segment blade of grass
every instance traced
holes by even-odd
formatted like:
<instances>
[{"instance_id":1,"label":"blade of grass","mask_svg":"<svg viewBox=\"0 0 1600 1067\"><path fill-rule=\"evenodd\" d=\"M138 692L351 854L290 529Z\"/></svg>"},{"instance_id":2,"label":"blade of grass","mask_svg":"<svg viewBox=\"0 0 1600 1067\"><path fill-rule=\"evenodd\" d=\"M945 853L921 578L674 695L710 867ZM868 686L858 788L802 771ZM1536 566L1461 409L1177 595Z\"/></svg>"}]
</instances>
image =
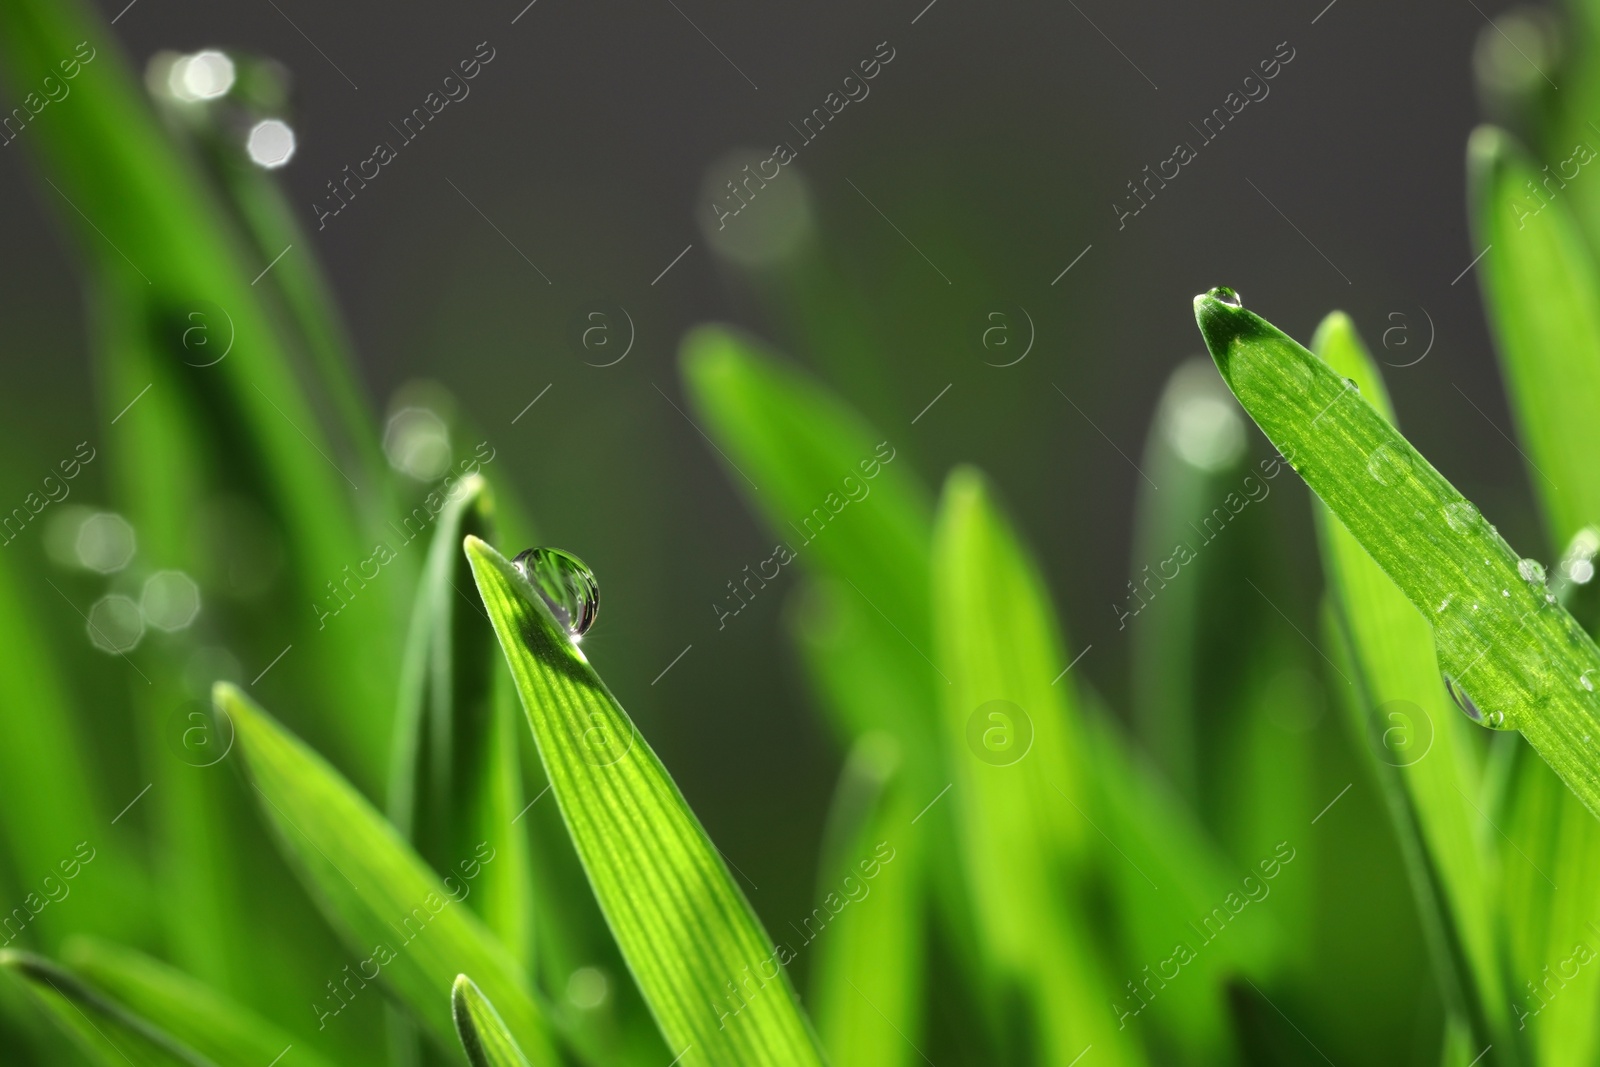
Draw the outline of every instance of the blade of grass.
<instances>
[{"instance_id":1,"label":"blade of grass","mask_svg":"<svg viewBox=\"0 0 1600 1067\"><path fill-rule=\"evenodd\" d=\"M495 675L500 668L490 622L476 601L468 598L473 575L459 548L463 536L491 537L494 509L486 480L475 474L462 482L459 494L445 503L436 524L418 588L401 676L388 804L391 819L434 869L457 875L456 865L483 841L504 861L484 868L469 904L525 968L529 965L531 906L527 838L515 821L524 804L512 709L495 697Z\"/></svg>"},{"instance_id":2,"label":"blade of grass","mask_svg":"<svg viewBox=\"0 0 1600 1067\"><path fill-rule=\"evenodd\" d=\"M949 476L936 527L933 576L937 658L952 681L944 700L946 742L953 754L955 783L950 802L957 809L963 860L972 887L989 967L998 983L1015 983L1030 1005L1037 1052L1045 1061L1067 1063L1092 1044L1101 1062L1142 1063L1141 1051L1108 1008L1114 999L1082 901L1091 826L1084 814L1093 788L1075 739L1083 730L1072 689L1051 683L1069 663L1042 579L976 470L961 467Z\"/></svg>"},{"instance_id":3,"label":"blade of grass","mask_svg":"<svg viewBox=\"0 0 1600 1067\"><path fill-rule=\"evenodd\" d=\"M1242 476L1243 436L1234 401L1216 381L1209 365L1197 358L1181 365L1168 380L1150 430L1141 463L1160 492L1141 482L1137 513L1131 589L1161 594L1134 613L1135 601L1129 597L1117 630L1131 629L1133 712L1141 740L1180 794L1199 807L1204 744L1199 720L1206 636L1220 629L1232 636L1231 626L1216 627L1203 597L1205 578L1216 562L1209 552L1187 565L1183 581L1166 583L1159 571L1181 545L1188 547L1198 527ZM1153 577L1155 590L1142 588Z\"/></svg>"},{"instance_id":4,"label":"blade of grass","mask_svg":"<svg viewBox=\"0 0 1600 1067\"><path fill-rule=\"evenodd\" d=\"M1585 738L1600 731L1600 699L1582 684L1584 677L1600 677L1600 649L1546 591L1539 570L1520 559L1473 507L1351 386L1324 363L1260 317L1237 305L1230 293L1214 292L1195 298L1197 321L1226 382L1267 436L1432 626L1438 664L1493 727L1519 729L1591 811L1600 811L1600 764Z\"/></svg>"},{"instance_id":5,"label":"blade of grass","mask_svg":"<svg viewBox=\"0 0 1600 1067\"><path fill-rule=\"evenodd\" d=\"M495 1007L466 974L458 975L452 990L452 1013L461 1044L472 1067L529 1067L528 1062Z\"/></svg>"},{"instance_id":6,"label":"blade of grass","mask_svg":"<svg viewBox=\"0 0 1600 1067\"><path fill-rule=\"evenodd\" d=\"M70 917L72 928L115 934L139 929L139 909L130 905L144 897L146 878L118 843L99 831L113 816L94 781L102 777L84 741L81 725L56 666L58 662L5 558L0 560L0 648L6 648L9 662L0 674L0 711L6 723L6 741L0 745L0 819L4 822L5 865L29 886L51 878L50 888L61 886L80 898ZM88 842L100 864L84 882L62 881L62 875L75 868L74 851L79 842ZM67 931L58 924L57 909L41 908L39 917L53 944ZM21 932L15 926L0 929L3 944L10 944Z\"/></svg>"},{"instance_id":7,"label":"blade of grass","mask_svg":"<svg viewBox=\"0 0 1600 1067\"><path fill-rule=\"evenodd\" d=\"M1501 959L1497 947L1497 915L1488 860L1480 846L1481 817L1472 807L1481 794L1482 770L1469 723L1450 706L1436 670L1429 625L1344 526L1321 503L1315 505L1324 565L1359 692L1351 695L1357 736L1376 773L1396 790L1396 830L1426 852L1410 865L1421 906L1432 910L1442 942L1435 948L1446 999L1485 1041L1511 1047ZM1335 373L1356 383L1361 394L1384 420L1395 421L1382 380L1348 317L1336 311L1320 324L1311 347Z\"/></svg>"},{"instance_id":8,"label":"blade of grass","mask_svg":"<svg viewBox=\"0 0 1600 1067\"><path fill-rule=\"evenodd\" d=\"M1600 1024L1593 1007L1600 998L1600 968L1584 965L1600 952L1600 826L1545 764L1526 751L1518 753L1503 811L1495 819L1505 836L1491 829L1500 848L1501 877L1498 892L1505 923L1503 936L1514 1032L1526 1043L1528 1061L1541 1063L1593 1063L1600 1043Z\"/></svg>"},{"instance_id":9,"label":"blade of grass","mask_svg":"<svg viewBox=\"0 0 1600 1067\"><path fill-rule=\"evenodd\" d=\"M296 1067L331 1067L331 1062L270 1022L189 975L134 950L99 940L76 938L66 946L65 957L76 973L132 1013L148 1020L181 1043L220 1064L268 1064L294 1046Z\"/></svg>"},{"instance_id":10,"label":"blade of grass","mask_svg":"<svg viewBox=\"0 0 1600 1067\"><path fill-rule=\"evenodd\" d=\"M555 796L597 898L633 974L671 1050L685 1064L821 1064L810 1025L799 1008L779 954L668 773L545 604L507 560L488 545L469 536L465 549L517 686Z\"/></svg>"},{"instance_id":11,"label":"blade of grass","mask_svg":"<svg viewBox=\"0 0 1600 1067\"><path fill-rule=\"evenodd\" d=\"M310 641L315 614L306 607L326 596L325 585L372 552L358 521L359 502L379 495L380 476L333 447L319 417L321 383L298 379L284 328L252 282L261 266L240 254L244 243L191 158L176 149L146 101L143 88L98 16L82 1L6 0L0 7L0 56L19 97L59 71L57 64L70 59L80 67L69 101L26 129L27 143L49 172L40 194L76 234L96 285L114 305L96 351L107 388L101 402L121 441L112 458L126 502L137 509L142 542L172 567L192 556L192 522L214 493L240 493L257 501L283 526L300 648L317 660L324 688L340 695L301 725L333 730L363 785L381 782L393 675L392 643L362 641L361 633L384 634L395 618L387 581L363 593L333 631ZM251 651L265 663L293 639L279 630ZM156 418L149 409L156 394L168 396L166 417ZM136 407L120 418L131 399L142 396ZM301 670L298 656L286 673Z\"/></svg>"},{"instance_id":12,"label":"blade of grass","mask_svg":"<svg viewBox=\"0 0 1600 1067\"><path fill-rule=\"evenodd\" d=\"M816 898L825 904L803 923L806 945L818 941L810 989L819 1034L833 1067L894 1067L921 1062L924 947L922 941L923 902L922 841L911 821L918 813L911 807L898 774L899 746L887 733L866 734L852 749L836 790L825 837ZM832 915L828 900L848 900Z\"/></svg>"},{"instance_id":13,"label":"blade of grass","mask_svg":"<svg viewBox=\"0 0 1600 1067\"><path fill-rule=\"evenodd\" d=\"M6 950L0 951L0 966L22 977L46 1013L101 1067L215 1067L214 1063L147 1021L94 992L73 975L45 959L31 954Z\"/></svg>"},{"instance_id":14,"label":"blade of grass","mask_svg":"<svg viewBox=\"0 0 1600 1067\"><path fill-rule=\"evenodd\" d=\"M825 701L846 745L876 728L889 731L901 745L907 794L931 803L953 781L939 734L936 691L948 686L930 660L932 639L927 572L932 533L930 493L893 442L806 374L777 360L742 335L722 327L702 327L684 339L681 361L686 390L708 433L734 469L729 479L744 492L753 482L763 489L747 493L751 508L765 519L772 534L793 547L804 572L828 580L825 591L847 621L848 637L827 642L831 676L852 675L851 689L869 685L877 700L850 696ZM955 864L925 864L940 928L959 956L958 981L977 975L976 929L968 887ZM954 849L953 807L936 803L918 824L931 855ZM962 1001L984 1002L989 992L976 980L955 994ZM987 1003L978 1014L998 1019L999 1006Z\"/></svg>"},{"instance_id":15,"label":"blade of grass","mask_svg":"<svg viewBox=\"0 0 1600 1067\"><path fill-rule=\"evenodd\" d=\"M1092 807L1096 824L1097 865L1111 889L1120 966L1145 994L1159 993L1147 1020L1140 998L1114 986L1113 1014L1133 1013L1126 1024L1164 1033L1168 1048L1182 1049L1186 1062L1222 1062L1238 1057L1222 991L1242 973L1261 981L1275 978L1283 963L1285 935L1294 925L1275 911L1253 908L1244 921L1213 930L1207 924L1231 894L1257 892L1262 901L1281 893L1287 881L1266 878L1263 869L1247 867L1240 876L1177 794L1147 761L1135 754L1109 714L1097 708L1086 709L1080 740L1095 788ZM1180 979L1149 987L1149 971L1164 971L1164 963L1178 963ZM1274 851L1252 861L1270 860L1267 870L1284 873Z\"/></svg>"},{"instance_id":16,"label":"blade of grass","mask_svg":"<svg viewBox=\"0 0 1600 1067\"><path fill-rule=\"evenodd\" d=\"M1600 522L1600 467L1590 461L1595 427L1600 424L1600 271L1565 198L1552 194L1548 200L1527 193L1546 177L1505 131L1481 126L1469 141L1468 171L1473 229L1478 246L1491 246L1478 268L1520 441L1525 445L1530 484L1544 506L1552 549L1559 552L1581 526Z\"/></svg>"},{"instance_id":17,"label":"blade of grass","mask_svg":"<svg viewBox=\"0 0 1600 1067\"><path fill-rule=\"evenodd\" d=\"M236 741L268 822L275 828L281 847L332 924L343 934L350 949L362 955L358 988L379 977L424 1022L441 1045L454 1046L455 1038L448 999L456 974L475 973L505 1015L520 1045L540 1064L560 1063L551 1029L513 958L470 911L456 906L470 890L473 875L499 859L487 844L458 860L468 865L445 881L428 869L372 806L315 753L281 727L234 686L219 683L214 694L218 710L234 723ZM337 1015L344 1002L330 998L328 1015Z\"/></svg>"},{"instance_id":18,"label":"blade of grass","mask_svg":"<svg viewBox=\"0 0 1600 1067\"><path fill-rule=\"evenodd\" d=\"M729 476L807 570L837 576L873 607L871 626L884 631L882 672L897 677L904 692L920 694L917 699L880 706L851 705L867 718L855 724L854 735L876 728L889 729L906 749L908 770L922 776L919 787L943 787L931 721L916 711L930 706L932 686L942 686L924 655L929 646L927 571L931 514L926 492L893 442L881 437L857 415L796 370L785 367L730 330L704 326L688 335L682 345L682 367L687 391L708 432L735 469ZM905 712L913 714L909 721L890 717Z\"/></svg>"}]
</instances>

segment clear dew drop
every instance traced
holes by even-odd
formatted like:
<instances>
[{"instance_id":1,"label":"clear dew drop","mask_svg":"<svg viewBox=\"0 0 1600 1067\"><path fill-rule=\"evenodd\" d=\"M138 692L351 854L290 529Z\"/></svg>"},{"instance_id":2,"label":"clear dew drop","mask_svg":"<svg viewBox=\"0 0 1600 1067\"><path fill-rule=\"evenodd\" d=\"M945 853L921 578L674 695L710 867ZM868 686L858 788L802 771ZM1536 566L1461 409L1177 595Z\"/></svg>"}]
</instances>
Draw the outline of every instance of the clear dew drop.
<instances>
[{"instance_id":1,"label":"clear dew drop","mask_svg":"<svg viewBox=\"0 0 1600 1067\"><path fill-rule=\"evenodd\" d=\"M1598 672L1593 669L1582 672L1579 678L1579 682L1583 689L1589 692L1594 692L1596 687L1590 676Z\"/></svg>"},{"instance_id":2,"label":"clear dew drop","mask_svg":"<svg viewBox=\"0 0 1600 1067\"><path fill-rule=\"evenodd\" d=\"M1404 482L1411 474L1413 467L1413 461L1410 454L1398 445L1390 443L1379 446L1369 456L1367 464L1368 473L1381 485L1388 487L1394 487Z\"/></svg>"},{"instance_id":3,"label":"clear dew drop","mask_svg":"<svg viewBox=\"0 0 1600 1067\"><path fill-rule=\"evenodd\" d=\"M1522 558L1517 565L1518 573L1530 586L1543 587L1546 577L1546 570L1542 564L1531 558Z\"/></svg>"},{"instance_id":4,"label":"clear dew drop","mask_svg":"<svg viewBox=\"0 0 1600 1067\"><path fill-rule=\"evenodd\" d=\"M1453 677L1446 673L1441 676L1447 691L1458 708L1470 719L1475 722L1493 729L1503 729L1505 724L1505 716L1503 712L1493 711L1485 713L1471 698L1464 689Z\"/></svg>"},{"instance_id":5,"label":"clear dew drop","mask_svg":"<svg viewBox=\"0 0 1600 1067\"><path fill-rule=\"evenodd\" d=\"M1471 502L1464 500L1447 504L1444 508L1444 516L1448 525L1457 532L1465 534L1475 531L1482 521L1481 514Z\"/></svg>"},{"instance_id":6,"label":"clear dew drop","mask_svg":"<svg viewBox=\"0 0 1600 1067\"><path fill-rule=\"evenodd\" d=\"M512 560L513 565L534 589L575 641L591 628L597 616L600 600L598 583L591 569L575 556L559 549L544 547L526 549Z\"/></svg>"},{"instance_id":7,"label":"clear dew drop","mask_svg":"<svg viewBox=\"0 0 1600 1067\"><path fill-rule=\"evenodd\" d=\"M1242 307L1242 299L1236 291L1229 287L1217 287L1210 290L1207 294L1219 302L1231 307L1238 308Z\"/></svg>"}]
</instances>

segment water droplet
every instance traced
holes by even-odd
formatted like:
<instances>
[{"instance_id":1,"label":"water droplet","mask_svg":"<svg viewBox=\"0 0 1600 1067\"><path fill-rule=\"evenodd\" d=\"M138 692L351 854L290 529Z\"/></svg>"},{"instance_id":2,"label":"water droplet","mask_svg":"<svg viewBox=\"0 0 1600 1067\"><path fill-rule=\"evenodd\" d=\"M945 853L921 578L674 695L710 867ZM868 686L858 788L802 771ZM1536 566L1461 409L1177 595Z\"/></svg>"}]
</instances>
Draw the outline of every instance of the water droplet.
<instances>
[{"instance_id":1,"label":"water droplet","mask_svg":"<svg viewBox=\"0 0 1600 1067\"><path fill-rule=\"evenodd\" d=\"M1447 691L1459 709L1471 720L1494 729L1504 728L1505 718L1504 713L1497 711L1485 713L1471 698L1464 689L1453 677L1446 673L1441 676Z\"/></svg>"},{"instance_id":2,"label":"water droplet","mask_svg":"<svg viewBox=\"0 0 1600 1067\"><path fill-rule=\"evenodd\" d=\"M1462 500L1445 505L1444 516L1449 526L1459 533L1470 533L1476 530L1482 520L1481 513L1470 501Z\"/></svg>"},{"instance_id":3,"label":"water droplet","mask_svg":"<svg viewBox=\"0 0 1600 1067\"><path fill-rule=\"evenodd\" d=\"M1546 578L1546 571L1542 564L1531 558L1524 558L1519 561L1517 567L1519 575L1529 584L1535 586L1543 586Z\"/></svg>"},{"instance_id":4,"label":"water droplet","mask_svg":"<svg viewBox=\"0 0 1600 1067\"><path fill-rule=\"evenodd\" d=\"M1345 378L1344 383L1346 389L1359 395L1360 391L1359 385L1353 379Z\"/></svg>"},{"instance_id":5,"label":"water droplet","mask_svg":"<svg viewBox=\"0 0 1600 1067\"><path fill-rule=\"evenodd\" d=\"M1227 306L1238 308L1242 307L1242 299L1236 291L1229 287L1217 287L1210 290L1208 295Z\"/></svg>"},{"instance_id":6,"label":"water droplet","mask_svg":"<svg viewBox=\"0 0 1600 1067\"><path fill-rule=\"evenodd\" d=\"M1595 692L1595 686L1589 675L1597 673L1594 669L1583 671L1579 679L1580 684L1586 691Z\"/></svg>"},{"instance_id":7,"label":"water droplet","mask_svg":"<svg viewBox=\"0 0 1600 1067\"><path fill-rule=\"evenodd\" d=\"M1594 579L1596 572L1595 560L1600 554L1600 531L1592 527L1584 527L1574 535L1556 571L1574 585L1585 585Z\"/></svg>"},{"instance_id":8,"label":"water droplet","mask_svg":"<svg viewBox=\"0 0 1600 1067\"><path fill-rule=\"evenodd\" d=\"M1412 473L1413 463L1411 455L1402 445L1387 443L1380 446L1371 453L1368 459L1367 468L1370 475L1383 486L1392 487L1402 483Z\"/></svg>"},{"instance_id":9,"label":"water droplet","mask_svg":"<svg viewBox=\"0 0 1600 1067\"><path fill-rule=\"evenodd\" d=\"M555 548L539 547L522 551L512 562L574 639L579 638L591 628L597 616L600 598L597 580L587 565L571 554Z\"/></svg>"}]
</instances>

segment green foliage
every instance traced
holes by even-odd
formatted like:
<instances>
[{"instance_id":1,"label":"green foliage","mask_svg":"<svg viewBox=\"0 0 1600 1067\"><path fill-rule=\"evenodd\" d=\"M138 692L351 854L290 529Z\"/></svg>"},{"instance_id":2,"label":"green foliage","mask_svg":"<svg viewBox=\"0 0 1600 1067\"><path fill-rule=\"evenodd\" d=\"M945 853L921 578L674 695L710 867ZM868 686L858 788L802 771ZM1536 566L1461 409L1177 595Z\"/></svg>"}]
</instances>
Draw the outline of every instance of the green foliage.
<instances>
[{"instance_id":1,"label":"green foliage","mask_svg":"<svg viewBox=\"0 0 1600 1067\"><path fill-rule=\"evenodd\" d=\"M689 1064L820 1063L822 1059L782 966L782 958L662 764L533 587L506 559L482 541L468 537L465 550L519 692L553 792L607 921L670 1047Z\"/></svg>"},{"instance_id":2,"label":"green foliage","mask_svg":"<svg viewBox=\"0 0 1600 1067\"><path fill-rule=\"evenodd\" d=\"M1215 292L1196 298L1196 319L1226 382L1272 441L1432 627L1439 667L1487 726L1520 730L1592 812L1600 809L1600 773L1585 741L1600 724L1600 698L1583 681L1600 675L1600 649L1546 588L1542 565L1518 557L1481 514L1361 396L1358 389L1274 326Z\"/></svg>"},{"instance_id":3,"label":"green foliage","mask_svg":"<svg viewBox=\"0 0 1600 1067\"><path fill-rule=\"evenodd\" d=\"M493 1005L465 974L458 976L452 990L452 1013L462 1046L472 1067L529 1067L528 1061Z\"/></svg>"},{"instance_id":4,"label":"green foliage","mask_svg":"<svg viewBox=\"0 0 1600 1067\"><path fill-rule=\"evenodd\" d=\"M1578 129L1577 106L1548 94L1519 98L1531 153L1498 128L1477 131L1468 150L1471 211L1491 324L1553 553L1575 547L1551 584L1401 436L1382 381L1346 316L1329 315L1308 351L1220 290L1196 300L1197 319L1226 387L1311 487L1326 596L1324 642L1296 634L1290 554L1260 506L1175 578L1134 572L1156 608L1123 611L1134 675L1126 707L1096 691L1056 607L1058 570L1087 564L1032 550L987 475L958 465L937 498L917 469L913 434L871 426L889 381L861 315L807 236L800 258L758 279L762 299L844 384L876 388L850 401L733 329L705 325L684 338L681 368L694 422L796 575L783 618L840 767L802 916L745 892L676 781L543 597L494 545L529 531L511 486L480 471L427 490L388 473L329 289L276 183L237 157L231 113L145 94L103 25L81 0L0 0L0 61L24 93L80 46L91 51L72 103L29 132L48 190L85 263L103 430L138 397L107 459L109 492L138 528L142 561L192 570L206 591L206 633L159 642L110 688L42 628L37 575L1 557L0 892L18 905L0 916L0 1059L30 1064L407 1067L609 1065L1203 1064L1308 1060L1328 1034L1366 1052L1401 1043L1318 949L1375 954L1363 974L1404 973L1409 961L1370 931L1394 907L1368 873L1343 911L1326 903L1351 858L1310 802L1356 748L1393 824L1362 828L1371 853L1399 845L1443 1010L1424 1019L1426 1058L1453 1064L1595 1064L1600 1051L1600 773L1600 653L1583 625L1600 621L1581 551L1600 520L1600 469L1589 459L1600 412L1600 193L1525 200L1540 158ZM1234 404L1203 360L1173 375L1144 454L1162 489L1141 490L1134 565L1163 558L1250 470ZM264 593L227 592L239 556L197 547L196 520L223 501L285 562ZM175 720L213 643L252 667L213 687L214 713ZM1280 722L1284 708L1321 705L1341 703L1353 747ZM1175 443L1173 413L1199 404L1212 437ZM192 348L196 313L228 357ZM380 578L356 575L378 539L386 552ZM1586 55L1576 55L1571 86L1600 83ZM696 700L727 699L713 668Z\"/></svg>"},{"instance_id":5,"label":"green foliage","mask_svg":"<svg viewBox=\"0 0 1600 1067\"><path fill-rule=\"evenodd\" d=\"M359 960L351 996L377 978L422 1020L442 1045L455 1039L448 998L457 973L472 972L499 1006L517 1040L541 1065L558 1062L550 1026L510 953L473 915L460 906L480 871L500 858L486 842L458 858L443 879L426 867L371 805L316 754L277 723L234 686L219 684L216 695L217 711L231 722L252 784L283 849L322 908ZM345 1000L335 995L315 1006L321 1023L343 1011ZM349 981L348 967L338 983Z\"/></svg>"}]
</instances>

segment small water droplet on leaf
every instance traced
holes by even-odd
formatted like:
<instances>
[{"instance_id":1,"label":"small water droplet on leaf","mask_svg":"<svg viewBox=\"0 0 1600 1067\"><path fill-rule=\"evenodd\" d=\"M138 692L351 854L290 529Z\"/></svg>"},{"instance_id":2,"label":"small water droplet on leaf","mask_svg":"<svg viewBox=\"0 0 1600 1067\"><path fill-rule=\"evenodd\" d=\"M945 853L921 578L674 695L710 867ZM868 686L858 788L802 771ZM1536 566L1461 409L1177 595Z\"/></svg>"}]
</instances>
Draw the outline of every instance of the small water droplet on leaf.
<instances>
[{"instance_id":1,"label":"small water droplet on leaf","mask_svg":"<svg viewBox=\"0 0 1600 1067\"><path fill-rule=\"evenodd\" d=\"M1470 501L1462 500L1445 505L1444 516L1449 526L1459 533L1470 533L1476 530L1481 522L1481 513Z\"/></svg>"},{"instance_id":2,"label":"small water droplet on leaf","mask_svg":"<svg viewBox=\"0 0 1600 1067\"><path fill-rule=\"evenodd\" d=\"M1497 711L1485 712L1475 703L1460 684L1448 673L1442 675L1442 679L1447 691L1458 708L1473 721L1494 729L1504 729L1505 717L1503 712Z\"/></svg>"},{"instance_id":3,"label":"small water droplet on leaf","mask_svg":"<svg viewBox=\"0 0 1600 1067\"><path fill-rule=\"evenodd\" d=\"M1542 564L1531 558L1522 558L1518 564L1518 574L1530 585L1543 587L1546 577L1546 571Z\"/></svg>"},{"instance_id":4,"label":"small water droplet on leaf","mask_svg":"<svg viewBox=\"0 0 1600 1067\"><path fill-rule=\"evenodd\" d=\"M1397 486L1410 476L1413 468L1413 461L1410 453L1401 446L1391 443L1380 446L1369 455L1367 466L1368 472L1378 483L1386 487Z\"/></svg>"},{"instance_id":5,"label":"small water droplet on leaf","mask_svg":"<svg viewBox=\"0 0 1600 1067\"><path fill-rule=\"evenodd\" d=\"M598 583L591 569L574 555L555 548L538 547L523 551L512 560L513 565L540 596L560 624L564 626L573 639L579 638L591 628L598 613L599 601Z\"/></svg>"},{"instance_id":6,"label":"small water droplet on leaf","mask_svg":"<svg viewBox=\"0 0 1600 1067\"><path fill-rule=\"evenodd\" d=\"M1242 307L1242 299L1236 291L1229 287L1217 287L1210 290L1208 295L1220 302L1228 306L1237 308Z\"/></svg>"}]
</instances>

